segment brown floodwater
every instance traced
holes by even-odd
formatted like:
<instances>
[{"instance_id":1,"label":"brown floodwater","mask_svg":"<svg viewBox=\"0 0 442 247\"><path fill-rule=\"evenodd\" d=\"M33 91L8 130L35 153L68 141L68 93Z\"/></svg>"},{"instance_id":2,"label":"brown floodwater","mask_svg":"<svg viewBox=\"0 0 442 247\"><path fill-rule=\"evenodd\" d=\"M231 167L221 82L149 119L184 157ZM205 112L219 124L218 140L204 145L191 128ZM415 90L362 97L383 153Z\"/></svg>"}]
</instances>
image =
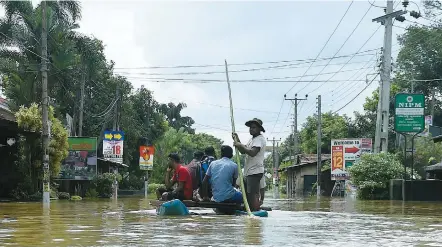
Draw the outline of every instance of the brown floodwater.
<instances>
[{"instance_id":1,"label":"brown floodwater","mask_svg":"<svg viewBox=\"0 0 442 247\"><path fill-rule=\"evenodd\" d=\"M155 211L144 198L119 198L115 201L111 199L72 201L52 201L49 210L44 209L41 203L0 203L0 246L180 246L236 246L249 245L280 246L423 246L442 246L442 203L405 203L398 201L361 201L351 198L324 198L319 202L314 198L287 200L274 200L266 197L265 205L273 208L268 218L249 218L245 216L221 216L213 215L211 210L190 210L200 214L187 217L164 217L156 216Z\"/></svg>"}]
</instances>

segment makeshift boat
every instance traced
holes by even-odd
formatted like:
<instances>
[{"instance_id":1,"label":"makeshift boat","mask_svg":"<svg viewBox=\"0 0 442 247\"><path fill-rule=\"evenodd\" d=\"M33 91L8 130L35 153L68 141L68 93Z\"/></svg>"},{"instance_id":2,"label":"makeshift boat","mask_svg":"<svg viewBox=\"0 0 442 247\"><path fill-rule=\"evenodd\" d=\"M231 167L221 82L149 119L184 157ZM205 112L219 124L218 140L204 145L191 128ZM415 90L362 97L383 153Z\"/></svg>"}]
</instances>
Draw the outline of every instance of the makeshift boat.
<instances>
[{"instance_id":1,"label":"makeshift boat","mask_svg":"<svg viewBox=\"0 0 442 247\"><path fill-rule=\"evenodd\" d=\"M239 204L231 203L203 202L190 201L190 200L181 201L177 199L169 201L161 201L157 200L151 201L149 203L157 208L157 214L163 216L173 215L180 216L190 215L188 208L212 208L217 214L238 215L247 215L243 205ZM268 212L273 210L269 207L261 207L261 210L252 212L255 216L262 217L268 217Z\"/></svg>"}]
</instances>

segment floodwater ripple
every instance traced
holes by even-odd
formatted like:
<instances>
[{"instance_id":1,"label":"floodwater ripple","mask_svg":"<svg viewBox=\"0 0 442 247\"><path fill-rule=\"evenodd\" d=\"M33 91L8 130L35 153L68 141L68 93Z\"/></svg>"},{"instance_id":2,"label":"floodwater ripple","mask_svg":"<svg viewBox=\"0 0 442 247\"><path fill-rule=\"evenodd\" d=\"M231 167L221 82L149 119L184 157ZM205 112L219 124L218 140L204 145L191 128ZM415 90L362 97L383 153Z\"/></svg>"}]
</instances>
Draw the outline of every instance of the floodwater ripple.
<instances>
[{"instance_id":1,"label":"floodwater ripple","mask_svg":"<svg viewBox=\"0 0 442 247\"><path fill-rule=\"evenodd\" d=\"M188 217L157 217L154 209L149 206L148 201L142 198L120 198L116 201L104 199L98 200L85 200L76 202L62 201L51 202L50 210L44 209L41 203L0 203L0 246L182 246L241 246L245 245L260 246L343 246L440 246L442 242L442 218L441 203L410 203L383 201L359 201L351 198L341 199L322 199L318 202L312 199L280 200L266 199L266 205L273 208L268 218L249 218L245 216L216 216L209 210L191 210L199 214Z\"/></svg>"}]
</instances>

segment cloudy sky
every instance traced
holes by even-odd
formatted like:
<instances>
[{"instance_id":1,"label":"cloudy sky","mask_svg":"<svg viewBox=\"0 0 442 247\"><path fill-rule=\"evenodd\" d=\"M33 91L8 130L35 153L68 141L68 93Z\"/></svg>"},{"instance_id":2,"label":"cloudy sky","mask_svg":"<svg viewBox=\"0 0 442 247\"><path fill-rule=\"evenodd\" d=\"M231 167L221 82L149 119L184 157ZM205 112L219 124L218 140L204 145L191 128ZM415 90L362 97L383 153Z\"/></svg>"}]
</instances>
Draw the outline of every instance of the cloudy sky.
<instances>
[{"instance_id":1,"label":"cloudy sky","mask_svg":"<svg viewBox=\"0 0 442 247\"><path fill-rule=\"evenodd\" d=\"M298 109L300 125L316 111L316 97L321 94L323 111L337 111L360 93L358 97L338 113L353 115L353 111L362 110L363 101L378 85L377 79L361 93L366 84L366 79L371 80L376 72L375 64L379 57L379 48L383 45L384 27L371 21L384 13L382 8L374 7L367 1L354 1L348 10L351 1L268 1L221 1L217 2L201 1L88 1L82 2L81 32L95 36L105 42L107 59L116 62L116 73L127 76L136 89L143 85L153 91L157 100L161 102L185 102L188 106L183 113L194 118L197 131L209 133L224 140L226 144L231 144L229 101L224 64L227 59L232 91L236 128L242 140L249 138L244 122L255 117L263 119L267 138L285 138L290 132L292 105L290 101L284 101L284 94L291 98L297 93L299 97L309 97L300 104ZM405 30L395 27L393 31L393 58L399 49L396 37ZM345 13L344 18L315 63L310 63L315 59ZM411 23L395 22L397 26L405 27ZM385 6L386 1L376 1L374 5ZM179 67L192 65L196 67Z\"/></svg>"}]
</instances>

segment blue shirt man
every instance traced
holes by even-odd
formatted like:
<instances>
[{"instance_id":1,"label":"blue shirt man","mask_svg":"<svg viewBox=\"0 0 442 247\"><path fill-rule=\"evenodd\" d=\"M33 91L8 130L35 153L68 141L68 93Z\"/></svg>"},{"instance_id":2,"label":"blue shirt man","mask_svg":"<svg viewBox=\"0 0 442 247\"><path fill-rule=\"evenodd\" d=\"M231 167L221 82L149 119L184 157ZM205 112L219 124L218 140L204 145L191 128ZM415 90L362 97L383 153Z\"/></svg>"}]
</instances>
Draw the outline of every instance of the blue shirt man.
<instances>
[{"instance_id":1,"label":"blue shirt man","mask_svg":"<svg viewBox=\"0 0 442 247\"><path fill-rule=\"evenodd\" d=\"M234 187L238 176L238 165L231 160L233 156L233 149L229 146L221 146L221 159L212 162L209 167L203 182L206 192L209 180L210 181L213 197L214 202L231 202L242 203L242 194Z\"/></svg>"}]
</instances>

